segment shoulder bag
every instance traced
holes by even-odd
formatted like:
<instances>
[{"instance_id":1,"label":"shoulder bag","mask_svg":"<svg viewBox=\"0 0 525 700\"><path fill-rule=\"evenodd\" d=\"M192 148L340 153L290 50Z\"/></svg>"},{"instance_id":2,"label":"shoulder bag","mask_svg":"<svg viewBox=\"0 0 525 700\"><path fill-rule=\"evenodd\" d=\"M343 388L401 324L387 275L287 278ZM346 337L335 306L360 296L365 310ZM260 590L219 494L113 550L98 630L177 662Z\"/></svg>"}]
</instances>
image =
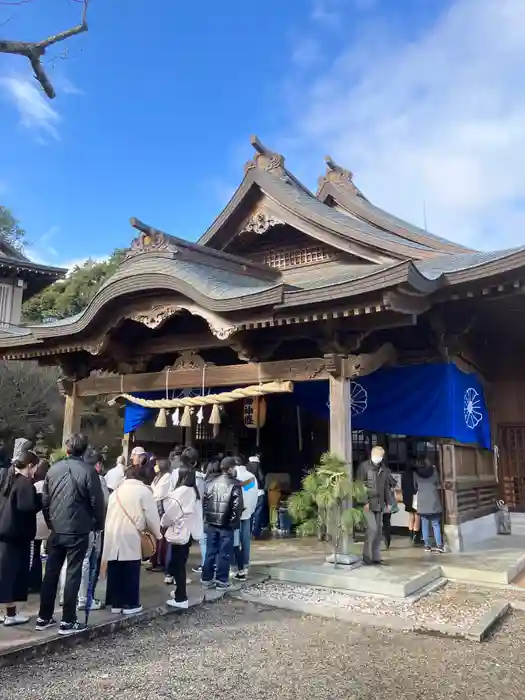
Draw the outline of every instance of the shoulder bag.
<instances>
[{"instance_id":1,"label":"shoulder bag","mask_svg":"<svg viewBox=\"0 0 525 700\"><path fill-rule=\"evenodd\" d=\"M138 531L140 536L141 550L142 559L147 560L155 555L157 547L157 543L153 535L146 531L141 531L137 526L135 522L124 507L119 497L118 488L115 492L116 499L121 509L128 519Z\"/></svg>"}]
</instances>

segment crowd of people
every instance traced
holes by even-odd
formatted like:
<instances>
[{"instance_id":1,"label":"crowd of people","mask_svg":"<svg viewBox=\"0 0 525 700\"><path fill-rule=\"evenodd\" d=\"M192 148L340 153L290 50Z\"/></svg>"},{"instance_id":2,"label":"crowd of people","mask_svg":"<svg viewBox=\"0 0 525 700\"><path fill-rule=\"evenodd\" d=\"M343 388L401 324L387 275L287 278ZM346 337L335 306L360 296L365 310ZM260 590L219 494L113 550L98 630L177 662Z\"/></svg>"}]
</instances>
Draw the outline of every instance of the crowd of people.
<instances>
[{"instance_id":1,"label":"crowd of people","mask_svg":"<svg viewBox=\"0 0 525 700\"><path fill-rule=\"evenodd\" d=\"M29 592L41 594L36 629L42 631L58 624L54 617L57 594L63 611L58 633L68 636L86 627L77 617L78 610L92 611L108 605L115 614L132 615L142 612L140 582L143 562L148 561L147 571L163 571L165 584L174 585L166 605L176 608L188 608L187 564L192 542L200 547L200 562L194 569L205 588L229 589L231 576L238 581L247 580L252 536L260 535L266 503L269 525L274 529L291 526L284 521L286 492L274 481L265 486L258 457L220 456L202 464L195 448L177 446L166 460L158 460L139 446L133 447L129 463L121 456L114 467L106 471L101 455L89 445L86 437L78 433L67 441L65 458L52 463L38 458L29 441L17 439L11 464L0 459L0 605L6 609L1 621L5 627L27 624L31 618L18 610L16 604L27 601ZM375 446L368 460L360 466L357 477L367 485L363 506L367 528L362 560L369 565L381 564L381 541L390 546L390 520L399 500L404 501L414 542L421 522L425 551L442 553L440 480L435 466L425 458L406 474L400 493L385 460L384 448ZM96 597L97 586L102 579L107 584L103 602Z\"/></svg>"},{"instance_id":2,"label":"crowd of people","mask_svg":"<svg viewBox=\"0 0 525 700\"><path fill-rule=\"evenodd\" d=\"M230 568L236 581L244 581L248 573L252 532L260 526L264 489L258 456L253 455L247 462L240 456L219 457L203 465L195 448L176 447L167 460L157 460L140 446L133 447L129 463L122 457L106 473L100 455L89 445L85 435L72 435L66 445L66 457L52 464L36 455L29 441L17 440L11 465L0 469L0 607L5 607L3 626L8 627L29 623L30 617L17 610L17 604L27 601L29 592L40 592L40 604L35 630L45 630L58 624L54 616L57 594L63 611L58 633L67 635L81 631L86 625L77 618L78 610L95 610L107 605L114 614L132 615L141 612L140 581L143 561L149 560L148 571L164 571L166 583L174 586L166 605L177 608L187 608L187 563L192 542L200 547L200 565L195 568L204 587L230 588ZM95 595L100 580L106 583L105 601L99 601Z\"/></svg>"}]
</instances>

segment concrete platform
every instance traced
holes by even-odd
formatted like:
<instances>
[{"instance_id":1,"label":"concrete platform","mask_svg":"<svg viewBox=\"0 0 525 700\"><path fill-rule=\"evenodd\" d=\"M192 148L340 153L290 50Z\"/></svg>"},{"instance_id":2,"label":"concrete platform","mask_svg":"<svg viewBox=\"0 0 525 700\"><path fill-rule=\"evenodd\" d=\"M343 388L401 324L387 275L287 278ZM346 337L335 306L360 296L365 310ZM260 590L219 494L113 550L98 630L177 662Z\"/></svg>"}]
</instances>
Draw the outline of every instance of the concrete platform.
<instances>
[{"instance_id":1,"label":"concrete platform","mask_svg":"<svg viewBox=\"0 0 525 700\"><path fill-rule=\"evenodd\" d=\"M421 547L414 547L404 538L395 538L389 551L384 553L384 558L391 566L378 568L364 567L357 569L336 568L324 563L323 551L317 543L305 558L307 548L302 544L298 546L294 557L291 550L294 545L289 540L280 563L272 563L266 568L272 578L286 582L337 588L344 590L397 597L407 597L441 577L452 580L481 585L509 585L525 568L525 536L513 535L508 537L501 536L479 543L468 552L460 554L426 554ZM362 544L352 544L352 553L359 554L362 550ZM273 552L278 553L278 542Z\"/></svg>"},{"instance_id":2,"label":"concrete platform","mask_svg":"<svg viewBox=\"0 0 525 700\"><path fill-rule=\"evenodd\" d=\"M440 563L445 577L454 580L476 583L480 584L484 583L505 585L511 583L525 568L525 536L513 536L501 536L479 543L476 548L462 554L444 555Z\"/></svg>"},{"instance_id":3,"label":"concrete platform","mask_svg":"<svg viewBox=\"0 0 525 700\"><path fill-rule=\"evenodd\" d=\"M307 561L297 561L277 566L271 566L268 570L271 579L289 583L293 583L330 588L371 595L380 595L403 599L413 595L425 588L442 577L441 567L430 563L415 564L407 566L401 563L383 567L373 567L361 566L356 568L336 567L330 564Z\"/></svg>"}]
</instances>

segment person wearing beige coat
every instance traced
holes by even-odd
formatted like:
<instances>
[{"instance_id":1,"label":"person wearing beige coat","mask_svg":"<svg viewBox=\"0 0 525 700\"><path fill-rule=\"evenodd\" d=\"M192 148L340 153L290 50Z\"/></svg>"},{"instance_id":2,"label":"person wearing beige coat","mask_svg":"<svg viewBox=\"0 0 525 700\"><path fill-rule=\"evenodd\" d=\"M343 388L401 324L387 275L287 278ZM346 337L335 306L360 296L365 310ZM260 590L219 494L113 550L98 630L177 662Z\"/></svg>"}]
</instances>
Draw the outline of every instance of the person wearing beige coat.
<instances>
[{"instance_id":1,"label":"person wearing beige coat","mask_svg":"<svg viewBox=\"0 0 525 700\"><path fill-rule=\"evenodd\" d=\"M106 603L111 606L113 613L136 614L142 610L140 603L140 577L142 553L141 548L141 533L147 531L157 540L161 539L160 520L156 502L150 487L143 482L145 476L141 467L135 468L127 469L125 481L111 495L109 500L105 528L103 556L103 563L107 563L107 588Z\"/></svg>"}]
</instances>

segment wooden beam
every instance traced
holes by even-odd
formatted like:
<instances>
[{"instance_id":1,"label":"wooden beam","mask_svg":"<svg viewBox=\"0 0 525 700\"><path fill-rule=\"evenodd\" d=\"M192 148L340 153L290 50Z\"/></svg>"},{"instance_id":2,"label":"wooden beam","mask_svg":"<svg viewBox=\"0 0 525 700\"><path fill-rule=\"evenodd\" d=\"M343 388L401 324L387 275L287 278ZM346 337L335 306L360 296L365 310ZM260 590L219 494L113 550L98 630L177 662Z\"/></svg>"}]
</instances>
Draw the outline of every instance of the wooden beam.
<instances>
[{"instance_id":1,"label":"wooden beam","mask_svg":"<svg viewBox=\"0 0 525 700\"><path fill-rule=\"evenodd\" d=\"M200 350L224 347L228 347L231 340L220 340L212 336L200 335L199 334L182 336L182 340L176 336L162 338L152 338L138 344L133 350L133 357L149 357L147 356L174 352L182 352L190 350L200 351Z\"/></svg>"},{"instance_id":2,"label":"wooden beam","mask_svg":"<svg viewBox=\"0 0 525 700\"><path fill-rule=\"evenodd\" d=\"M350 355L344 359L344 368L343 373L345 377L352 378L358 376L363 376L374 372L384 366L393 365L397 358L397 351L391 343L385 343L372 353L364 353L357 355Z\"/></svg>"},{"instance_id":3,"label":"wooden beam","mask_svg":"<svg viewBox=\"0 0 525 700\"><path fill-rule=\"evenodd\" d=\"M314 358L269 362L207 367L204 372L200 369L181 369L164 372L126 375L94 375L76 382L77 396L83 396L154 391L161 391L167 389L201 388L204 379L205 387L242 386L277 380L292 381L327 380L330 376L339 374L342 365L337 357L331 355L323 358Z\"/></svg>"}]
</instances>

